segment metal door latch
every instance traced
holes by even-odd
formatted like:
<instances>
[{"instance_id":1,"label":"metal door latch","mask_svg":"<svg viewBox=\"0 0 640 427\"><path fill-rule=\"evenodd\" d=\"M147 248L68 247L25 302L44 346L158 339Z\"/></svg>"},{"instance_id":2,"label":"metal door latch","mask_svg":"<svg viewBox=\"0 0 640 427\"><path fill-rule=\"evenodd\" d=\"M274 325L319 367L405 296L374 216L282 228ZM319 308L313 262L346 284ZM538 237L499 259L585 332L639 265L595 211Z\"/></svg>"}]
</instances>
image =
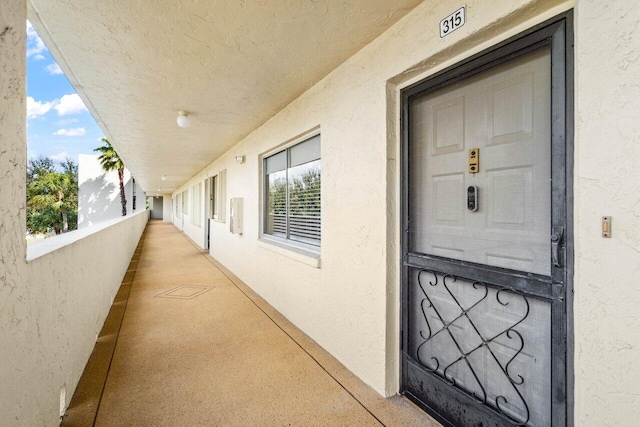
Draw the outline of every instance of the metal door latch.
<instances>
[{"instance_id":1,"label":"metal door latch","mask_svg":"<svg viewBox=\"0 0 640 427\"><path fill-rule=\"evenodd\" d=\"M559 226L554 226L552 229L551 241L552 249L552 256L553 262L555 267L561 267L559 253L564 231L563 227Z\"/></svg>"}]
</instances>

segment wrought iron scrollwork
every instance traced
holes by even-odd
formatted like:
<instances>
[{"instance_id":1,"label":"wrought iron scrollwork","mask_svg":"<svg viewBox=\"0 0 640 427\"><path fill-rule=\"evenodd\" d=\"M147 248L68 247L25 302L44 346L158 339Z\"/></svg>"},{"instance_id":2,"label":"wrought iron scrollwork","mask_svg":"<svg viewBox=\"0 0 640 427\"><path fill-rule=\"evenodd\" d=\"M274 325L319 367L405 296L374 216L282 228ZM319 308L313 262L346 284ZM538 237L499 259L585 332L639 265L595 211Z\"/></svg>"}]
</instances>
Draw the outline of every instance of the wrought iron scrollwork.
<instances>
[{"instance_id":1,"label":"wrought iron scrollwork","mask_svg":"<svg viewBox=\"0 0 640 427\"><path fill-rule=\"evenodd\" d=\"M468 316L470 312L489 297L489 286L479 281L472 282L472 288L484 290L478 299L466 307L461 302L450 289L450 284L456 282L456 277L450 274L442 275L442 284L449 297L460 312L453 319L448 321L444 318L442 310L434 302L422 281L424 273L431 273L435 279L428 282L431 287L436 287L439 283L438 274L434 271L422 269L418 273L418 284L424 296L420 304L427 328L418 332L424 341L417 347L416 353L417 359L425 369L438 376L452 386L458 387L473 397L478 403L492 407L496 410L514 425L525 426L531 417L529 407L519 388L526 382L521 374L514 375L509 371L512 363L522 351L525 345L524 338L520 332L514 329L528 317L530 309L529 302L523 294L511 288L500 288L494 293L497 303L506 307L510 302L506 299L507 293L523 299L525 310L521 317L506 328L494 334L483 334L478 327L477 321ZM485 349L490 355L505 376L521 403L520 407L525 414L522 418L516 417L504 409L509 402L506 396L497 393L493 403L489 401L486 386L480 378L469 356L481 349ZM444 366L437 356L432 356L427 360L423 360L421 350L432 342L435 337L443 333L447 335L459 355L456 359ZM460 319L466 319L475 333L480 338L480 344L468 351L463 350L460 339L450 328ZM480 393L472 392L461 387L449 372L451 368L460 363L466 365L477 383ZM506 363L502 363L496 355L495 350L492 346L495 340L503 336L510 340L518 340L517 350ZM429 321L428 309L434 312L438 320L442 323L442 327L435 331Z\"/></svg>"}]
</instances>

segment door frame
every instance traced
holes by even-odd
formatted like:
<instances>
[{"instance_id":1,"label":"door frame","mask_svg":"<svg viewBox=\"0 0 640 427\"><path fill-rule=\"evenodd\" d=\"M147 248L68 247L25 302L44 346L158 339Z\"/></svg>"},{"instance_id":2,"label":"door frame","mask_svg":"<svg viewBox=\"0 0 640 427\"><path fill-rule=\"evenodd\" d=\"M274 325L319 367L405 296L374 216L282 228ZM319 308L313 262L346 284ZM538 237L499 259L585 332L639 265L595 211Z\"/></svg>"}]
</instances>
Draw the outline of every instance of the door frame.
<instances>
[{"instance_id":1,"label":"door frame","mask_svg":"<svg viewBox=\"0 0 640 427\"><path fill-rule=\"evenodd\" d=\"M400 126L401 130L400 159L401 181L400 232L401 247L400 328L400 392L446 426L453 425L407 390L407 358L404 351L408 344L409 335L408 275L410 260L408 243L409 187L408 173L409 157L409 100L416 95L429 93L505 62L517 56L547 45L551 47L551 136L552 178L551 225L564 224L564 235L561 256L563 268L552 267L547 290L555 297L551 310L551 329L559 332L551 336L552 356L552 426L573 426L573 388L574 380L573 357L573 288L574 254L573 199L574 94L573 11L570 10L523 32L401 90ZM463 275L474 269L472 264L425 254L419 261L425 265L446 265L454 269L454 273ZM463 395L452 397L464 404L473 405L486 417L487 424L496 422L492 409L480 406L472 399ZM524 274L516 280L535 294L535 288L527 285L528 279ZM496 273L487 270L483 273L490 279L496 284ZM564 388L553 387L559 380L564 382Z\"/></svg>"}]
</instances>

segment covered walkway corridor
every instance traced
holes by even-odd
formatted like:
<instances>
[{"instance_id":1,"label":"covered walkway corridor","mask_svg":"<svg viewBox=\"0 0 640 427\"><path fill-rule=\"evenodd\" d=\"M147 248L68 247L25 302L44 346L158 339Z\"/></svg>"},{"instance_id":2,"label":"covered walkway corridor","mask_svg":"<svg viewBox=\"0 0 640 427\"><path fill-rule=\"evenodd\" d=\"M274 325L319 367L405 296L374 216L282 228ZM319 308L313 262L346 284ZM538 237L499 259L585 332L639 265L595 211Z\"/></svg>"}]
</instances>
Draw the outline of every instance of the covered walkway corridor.
<instances>
[{"instance_id":1,"label":"covered walkway corridor","mask_svg":"<svg viewBox=\"0 0 640 427\"><path fill-rule=\"evenodd\" d=\"M187 237L171 224L151 221L142 237L101 334L62 423L63 426L122 426L307 425L376 426L412 425L433 426L439 425L403 397L385 399L363 383L206 253L198 249Z\"/></svg>"}]
</instances>

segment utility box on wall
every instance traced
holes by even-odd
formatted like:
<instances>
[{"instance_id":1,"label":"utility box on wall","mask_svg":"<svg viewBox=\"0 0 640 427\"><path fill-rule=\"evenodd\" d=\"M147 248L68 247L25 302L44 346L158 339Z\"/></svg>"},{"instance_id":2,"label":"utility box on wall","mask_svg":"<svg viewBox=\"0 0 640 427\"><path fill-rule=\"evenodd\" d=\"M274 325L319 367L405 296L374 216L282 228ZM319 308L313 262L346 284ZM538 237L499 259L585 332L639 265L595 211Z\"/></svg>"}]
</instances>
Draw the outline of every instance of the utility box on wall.
<instances>
[{"instance_id":1,"label":"utility box on wall","mask_svg":"<svg viewBox=\"0 0 640 427\"><path fill-rule=\"evenodd\" d=\"M236 234L242 234L243 199L241 198L230 198L230 229L231 233Z\"/></svg>"}]
</instances>

